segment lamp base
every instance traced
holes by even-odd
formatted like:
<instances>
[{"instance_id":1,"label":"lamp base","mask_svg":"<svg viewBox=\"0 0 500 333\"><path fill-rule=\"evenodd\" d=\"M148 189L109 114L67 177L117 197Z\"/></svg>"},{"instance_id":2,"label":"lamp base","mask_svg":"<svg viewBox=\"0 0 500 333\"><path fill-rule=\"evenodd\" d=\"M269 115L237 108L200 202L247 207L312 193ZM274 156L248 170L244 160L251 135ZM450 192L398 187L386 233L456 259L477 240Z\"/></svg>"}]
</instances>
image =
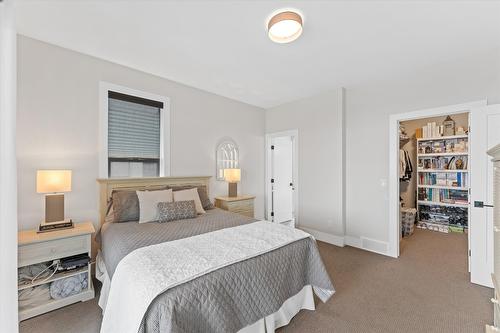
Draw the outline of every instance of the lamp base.
<instances>
[{"instance_id":1,"label":"lamp base","mask_svg":"<svg viewBox=\"0 0 500 333\"><path fill-rule=\"evenodd\" d=\"M47 194L45 197L45 222L48 223L60 221L64 221L64 194Z\"/></svg>"},{"instance_id":2,"label":"lamp base","mask_svg":"<svg viewBox=\"0 0 500 333\"><path fill-rule=\"evenodd\" d=\"M237 183L228 183L228 197L237 197Z\"/></svg>"}]
</instances>

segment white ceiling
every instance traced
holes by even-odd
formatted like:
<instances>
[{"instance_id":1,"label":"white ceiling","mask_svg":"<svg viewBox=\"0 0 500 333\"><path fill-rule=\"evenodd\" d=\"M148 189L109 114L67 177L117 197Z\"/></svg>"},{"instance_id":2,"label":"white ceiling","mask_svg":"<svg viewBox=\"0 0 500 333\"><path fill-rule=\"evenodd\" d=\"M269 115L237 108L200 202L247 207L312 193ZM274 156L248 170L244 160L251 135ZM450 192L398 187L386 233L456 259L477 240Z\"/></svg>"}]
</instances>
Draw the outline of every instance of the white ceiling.
<instances>
[{"instance_id":1,"label":"white ceiling","mask_svg":"<svg viewBox=\"0 0 500 333\"><path fill-rule=\"evenodd\" d=\"M81 0L47 1L18 1L17 21L19 33L28 36L124 65L247 103L266 108L342 86L347 87L411 71L460 58L481 60L481 55L500 49L500 1L440 2L370 1L85 1ZM304 15L304 34L296 41L289 44L276 44L267 39L266 22L269 15L278 8L296 8Z\"/></svg>"}]
</instances>

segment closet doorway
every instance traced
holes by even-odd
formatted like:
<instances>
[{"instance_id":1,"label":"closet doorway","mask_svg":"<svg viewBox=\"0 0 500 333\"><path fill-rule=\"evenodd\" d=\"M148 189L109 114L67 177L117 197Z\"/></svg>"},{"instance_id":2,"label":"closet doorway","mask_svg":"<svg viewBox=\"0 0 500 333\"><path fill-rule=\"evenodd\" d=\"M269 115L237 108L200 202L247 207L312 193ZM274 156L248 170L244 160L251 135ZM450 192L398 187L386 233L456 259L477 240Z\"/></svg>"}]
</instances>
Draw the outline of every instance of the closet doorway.
<instances>
[{"instance_id":1,"label":"closet doorway","mask_svg":"<svg viewBox=\"0 0 500 333\"><path fill-rule=\"evenodd\" d=\"M468 234L470 177L469 152L469 113L460 113L456 114L408 120L399 122L400 139L399 160L400 166L399 170L400 210L402 217L402 237L410 236L414 227L422 229L446 233L454 232L464 234Z\"/></svg>"},{"instance_id":2,"label":"closet doorway","mask_svg":"<svg viewBox=\"0 0 500 333\"><path fill-rule=\"evenodd\" d=\"M489 161L486 152L495 139L488 127L495 126L500 127L500 106L486 106L486 101L469 103L394 115L390 116L390 149L389 192L390 219L389 252L391 256L398 257L400 253L400 240L404 240L403 235L411 237L411 220L415 222L414 227L417 234L432 235L433 238L446 237L447 241L453 238L459 239L462 259L468 263L471 282L491 287L489 275L491 266L491 239L493 230L486 207L479 207L480 203L488 204L490 199L488 193Z\"/></svg>"},{"instance_id":3,"label":"closet doorway","mask_svg":"<svg viewBox=\"0 0 500 333\"><path fill-rule=\"evenodd\" d=\"M266 137L266 219L270 221L294 227L297 223L298 191L298 130L289 131L267 134Z\"/></svg>"}]
</instances>

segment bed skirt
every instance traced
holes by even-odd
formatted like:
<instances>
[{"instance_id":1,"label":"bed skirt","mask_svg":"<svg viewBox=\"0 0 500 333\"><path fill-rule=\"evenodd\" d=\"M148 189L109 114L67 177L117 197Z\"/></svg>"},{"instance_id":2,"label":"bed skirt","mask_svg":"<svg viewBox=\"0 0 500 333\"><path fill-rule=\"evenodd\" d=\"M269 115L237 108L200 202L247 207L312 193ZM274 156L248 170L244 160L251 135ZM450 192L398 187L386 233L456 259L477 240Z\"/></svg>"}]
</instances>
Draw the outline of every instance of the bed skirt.
<instances>
[{"instance_id":1,"label":"bed skirt","mask_svg":"<svg viewBox=\"0 0 500 333\"><path fill-rule=\"evenodd\" d=\"M278 328L288 325L292 318L302 309L315 310L315 306L312 287L311 285L306 285L300 292L286 300L277 312L274 313L259 320L253 324L245 327L238 331L238 333L272 333ZM111 285L111 281L107 272L101 253L99 252L96 259L96 277L102 284L98 305L105 311L107 300Z\"/></svg>"}]
</instances>

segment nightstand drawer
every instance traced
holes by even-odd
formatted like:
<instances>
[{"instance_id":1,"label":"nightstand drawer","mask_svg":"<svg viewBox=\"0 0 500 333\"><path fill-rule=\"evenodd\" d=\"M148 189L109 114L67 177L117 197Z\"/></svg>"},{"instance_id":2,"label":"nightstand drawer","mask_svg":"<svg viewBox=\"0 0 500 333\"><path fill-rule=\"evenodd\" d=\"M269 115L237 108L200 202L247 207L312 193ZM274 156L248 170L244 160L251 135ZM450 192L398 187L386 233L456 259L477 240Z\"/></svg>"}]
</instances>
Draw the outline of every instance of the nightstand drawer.
<instances>
[{"instance_id":1,"label":"nightstand drawer","mask_svg":"<svg viewBox=\"0 0 500 333\"><path fill-rule=\"evenodd\" d=\"M240 196L238 197L216 197L215 204L216 207L235 213L243 215L250 217L254 217L254 198L256 197L250 196Z\"/></svg>"},{"instance_id":2,"label":"nightstand drawer","mask_svg":"<svg viewBox=\"0 0 500 333\"><path fill-rule=\"evenodd\" d=\"M252 210L248 209L230 209L231 212L243 215L250 217L254 217L254 213L252 208Z\"/></svg>"},{"instance_id":3,"label":"nightstand drawer","mask_svg":"<svg viewBox=\"0 0 500 333\"><path fill-rule=\"evenodd\" d=\"M73 237L54 240L43 242L29 244L20 246L18 250L18 266L20 267L33 264L65 257L87 252L89 246L88 242L89 236L87 235Z\"/></svg>"},{"instance_id":4,"label":"nightstand drawer","mask_svg":"<svg viewBox=\"0 0 500 333\"><path fill-rule=\"evenodd\" d=\"M227 204L227 208L228 206L229 210L234 212L241 211L253 211L253 201L247 200L243 200L241 201L228 202Z\"/></svg>"}]
</instances>

